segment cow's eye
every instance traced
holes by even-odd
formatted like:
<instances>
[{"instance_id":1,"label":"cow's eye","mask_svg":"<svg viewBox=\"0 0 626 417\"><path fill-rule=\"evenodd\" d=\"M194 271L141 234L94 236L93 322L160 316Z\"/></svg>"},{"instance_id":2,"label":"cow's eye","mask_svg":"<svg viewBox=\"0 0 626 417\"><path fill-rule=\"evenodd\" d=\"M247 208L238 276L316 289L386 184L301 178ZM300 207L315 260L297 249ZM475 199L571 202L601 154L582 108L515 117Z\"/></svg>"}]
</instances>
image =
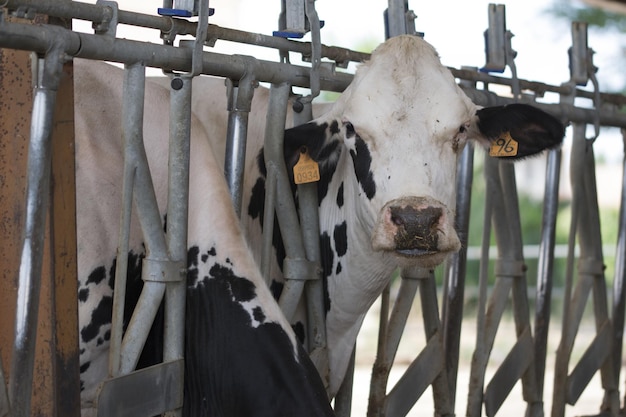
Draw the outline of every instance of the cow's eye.
<instances>
[{"instance_id":1,"label":"cow's eye","mask_svg":"<svg viewBox=\"0 0 626 417\"><path fill-rule=\"evenodd\" d=\"M461 125L459 129L459 133L465 133L466 131L467 130L465 125Z\"/></svg>"},{"instance_id":2,"label":"cow's eye","mask_svg":"<svg viewBox=\"0 0 626 417\"><path fill-rule=\"evenodd\" d=\"M355 135L355 131L354 127L351 122L347 122L344 124L346 131L346 137L351 137Z\"/></svg>"}]
</instances>

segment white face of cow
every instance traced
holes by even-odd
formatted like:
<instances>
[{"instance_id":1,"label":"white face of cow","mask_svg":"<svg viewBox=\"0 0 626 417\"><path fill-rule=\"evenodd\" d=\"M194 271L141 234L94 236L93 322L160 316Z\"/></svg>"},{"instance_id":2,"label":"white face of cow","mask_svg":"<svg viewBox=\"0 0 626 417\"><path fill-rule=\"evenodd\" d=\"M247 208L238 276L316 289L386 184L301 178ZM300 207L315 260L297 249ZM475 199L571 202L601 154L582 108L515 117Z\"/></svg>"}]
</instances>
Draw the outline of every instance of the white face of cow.
<instances>
[{"instance_id":1,"label":"white face of cow","mask_svg":"<svg viewBox=\"0 0 626 417\"><path fill-rule=\"evenodd\" d=\"M288 163L295 162L294 153L303 146L309 148L314 159L318 160L332 182L347 182L345 189L355 188L359 191L346 197L352 199L345 215L348 225L365 230L370 247L365 247L362 241L358 242L360 251L383 254L386 264L431 268L441 263L448 254L461 248L454 227L456 159L468 138L486 142L492 141L505 132L513 133L520 142L520 152L517 157L527 156L560 143L564 129L556 119L529 106L513 105L480 110L459 88L449 70L442 65L434 48L422 39L414 36L400 36L388 40L374 51L370 61L360 67L350 85L327 114L309 124L287 131L285 138L285 153ZM351 156L353 166L345 168L347 154Z\"/></svg>"},{"instance_id":2,"label":"white face of cow","mask_svg":"<svg viewBox=\"0 0 626 417\"><path fill-rule=\"evenodd\" d=\"M467 131L477 108L458 87L450 72L441 65L434 49L420 38L402 37L395 42L390 41L380 46L374 53L370 62L360 68L353 82L337 104L336 109L340 109L341 131L345 145L352 153L358 179L373 217L365 221L371 224L371 242L373 250L393 254L399 264L432 267L442 262L447 254L459 249L460 243L453 227L455 200L455 177L457 157L466 139ZM367 179L358 178L360 170L365 171L370 159Z\"/></svg>"}]
</instances>

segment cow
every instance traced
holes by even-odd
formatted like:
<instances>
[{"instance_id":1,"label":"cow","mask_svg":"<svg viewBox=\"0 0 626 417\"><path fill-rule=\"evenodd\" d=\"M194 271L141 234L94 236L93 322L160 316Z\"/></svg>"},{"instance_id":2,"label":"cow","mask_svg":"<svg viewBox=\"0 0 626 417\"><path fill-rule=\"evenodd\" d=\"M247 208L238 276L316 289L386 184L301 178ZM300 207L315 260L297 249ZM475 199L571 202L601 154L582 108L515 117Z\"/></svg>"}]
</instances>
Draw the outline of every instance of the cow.
<instances>
[{"instance_id":1,"label":"cow","mask_svg":"<svg viewBox=\"0 0 626 417\"><path fill-rule=\"evenodd\" d=\"M284 155L289 176L302 148L306 148L319 167L318 193L323 276L325 288L327 340L329 356L328 392L331 397L335 395L343 379L356 338L366 312L388 283L393 271L399 267L433 268L461 247L454 225L456 165L464 144L472 140L488 148L492 145L515 144L515 151L502 156L511 160L518 160L559 146L564 136L564 126L557 119L529 105L517 104L482 108L473 103L456 83L450 71L442 65L435 49L420 37L407 35L391 38L374 50L369 61L359 66L352 82L332 106L323 108L323 113L309 123L286 130L284 140ZM265 176L263 137L268 91L259 87L254 96L249 122L242 223L256 260L260 264ZM194 83L192 108L207 132L219 133L208 137L219 160L223 161L225 125L215 117L215 109L226 108L226 95L213 93L224 82L200 76ZM271 286L275 295L279 295L283 284L282 266L285 254L279 239L274 241L274 257L270 272ZM294 325L301 340L306 334L297 318Z\"/></svg>"},{"instance_id":2,"label":"cow","mask_svg":"<svg viewBox=\"0 0 626 417\"><path fill-rule=\"evenodd\" d=\"M329 375L323 383L332 398L341 384L357 334L366 313L398 267L434 268L461 246L454 227L456 161L464 145L471 139L486 146L504 141L516 144L513 159L523 158L560 145L565 129L558 120L532 107L520 104L485 108L478 107L460 90L449 70L442 65L434 48L417 36L399 36L384 42L358 69L351 84L326 112L311 122L285 130L285 158L289 173L303 147L320 166L318 188L323 275L325 290ZM121 160L119 109L121 76L111 69L84 63L77 66L76 100L80 326L81 338L81 375L85 405L94 399L97 383L105 376L112 280L119 204L120 166L112 162ZM211 272L244 264L246 268L233 274L253 282L257 301L283 342L296 353L283 364L285 354L262 358L282 378L256 392L249 387L256 374L240 375L241 368L233 368L225 389L240 376L246 398L237 396L238 404L256 404L280 383L288 385L299 375L307 388L303 398L301 407L328 413L326 401L319 401L321 386L283 317L275 308L252 263L229 208L228 221L208 214L218 198L207 194L208 171L215 171L214 165L222 165L227 124L225 115L226 103L222 79L196 77L193 88L192 162L190 200L189 270L192 276L188 297L193 300L198 290L207 287L196 280L220 281ZM242 223L244 237L256 263L260 261L265 175L263 137L268 94L265 88L256 89L249 120ZM166 159L162 150L166 141L167 93L163 80L147 82L145 133L147 149L160 207L164 207ZM284 258L280 241L275 241L275 254L270 274L272 293L279 294L283 280L281 268ZM137 276L143 254L140 238L134 232L129 275ZM206 323L207 318L189 314L188 329ZM236 251L216 258L212 249L223 245ZM262 328L251 314L247 325L257 330ZM216 241L214 226L229 228ZM247 355L240 350L233 350L233 362ZM245 317L235 296L231 306ZM281 404L300 403L293 394ZM188 352L188 363L197 359L197 352ZM186 398L186 404L198 404L197 397ZM222 241L223 236L235 234L234 239ZM215 384L206 384L203 389L211 391Z\"/></svg>"},{"instance_id":3,"label":"cow","mask_svg":"<svg viewBox=\"0 0 626 417\"><path fill-rule=\"evenodd\" d=\"M187 277L184 412L185 416L330 416L332 410L321 379L264 282L246 243L230 200L225 180L209 146L203 126L192 116ZM78 275L81 406L83 416L95 415L97 389L106 376L111 323L112 299L120 214L124 159L121 135L121 106L123 71L108 64L76 59L75 64L75 96ZM167 195L167 158L169 111L169 90L149 82L146 87L144 131L147 153L159 207L164 211ZM128 305L132 307L142 286L141 267L145 255L137 220L133 217L128 266ZM141 366L152 364L160 360L158 349L159 331L145 347ZM166 212L162 211L166 229Z\"/></svg>"}]
</instances>

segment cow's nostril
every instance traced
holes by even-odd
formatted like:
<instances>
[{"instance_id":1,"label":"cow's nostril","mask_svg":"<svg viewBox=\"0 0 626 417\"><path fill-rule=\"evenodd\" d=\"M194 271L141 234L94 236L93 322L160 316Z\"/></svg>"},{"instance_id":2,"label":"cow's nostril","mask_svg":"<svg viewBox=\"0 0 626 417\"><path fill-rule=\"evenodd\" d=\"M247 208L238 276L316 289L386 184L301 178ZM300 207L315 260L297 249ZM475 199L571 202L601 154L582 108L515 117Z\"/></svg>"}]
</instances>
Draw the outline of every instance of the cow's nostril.
<instances>
[{"instance_id":1,"label":"cow's nostril","mask_svg":"<svg viewBox=\"0 0 626 417\"><path fill-rule=\"evenodd\" d=\"M392 213L390 219L393 224L397 226L401 226L404 225L404 221L402 217L402 216L397 215Z\"/></svg>"}]
</instances>

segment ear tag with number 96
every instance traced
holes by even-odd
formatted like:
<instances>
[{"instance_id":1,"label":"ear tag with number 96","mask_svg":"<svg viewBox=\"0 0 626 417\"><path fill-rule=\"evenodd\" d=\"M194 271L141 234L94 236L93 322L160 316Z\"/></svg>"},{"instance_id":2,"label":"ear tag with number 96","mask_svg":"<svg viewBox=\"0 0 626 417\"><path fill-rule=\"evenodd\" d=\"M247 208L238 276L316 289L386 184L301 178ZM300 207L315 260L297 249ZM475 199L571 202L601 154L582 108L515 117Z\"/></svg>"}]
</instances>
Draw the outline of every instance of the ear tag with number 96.
<instances>
[{"instance_id":1,"label":"ear tag with number 96","mask_svg":"<svg viewBox=\"0 0 626 417\"><path fill-rule=\"evenodd\" d=\"M509 132L505 132L500 135L501 136L490 145L489 155L493 157L512 157L517 156L518 152L518 142L512 138Z\"/></svg>"},{"instance_id":2,"label":"ear tag with number 96","mask_svg":"<svg viewBox=\"0 0 626 417\"><path fill-rule=\"evenodd\" d=\"M295 165L293 169L294 179L295 184L301 184L319 181L320 179L319 167L318 163L311 158L306 147L300 149L300 154L298 162Z\"/></svg>"}]
</instances>

